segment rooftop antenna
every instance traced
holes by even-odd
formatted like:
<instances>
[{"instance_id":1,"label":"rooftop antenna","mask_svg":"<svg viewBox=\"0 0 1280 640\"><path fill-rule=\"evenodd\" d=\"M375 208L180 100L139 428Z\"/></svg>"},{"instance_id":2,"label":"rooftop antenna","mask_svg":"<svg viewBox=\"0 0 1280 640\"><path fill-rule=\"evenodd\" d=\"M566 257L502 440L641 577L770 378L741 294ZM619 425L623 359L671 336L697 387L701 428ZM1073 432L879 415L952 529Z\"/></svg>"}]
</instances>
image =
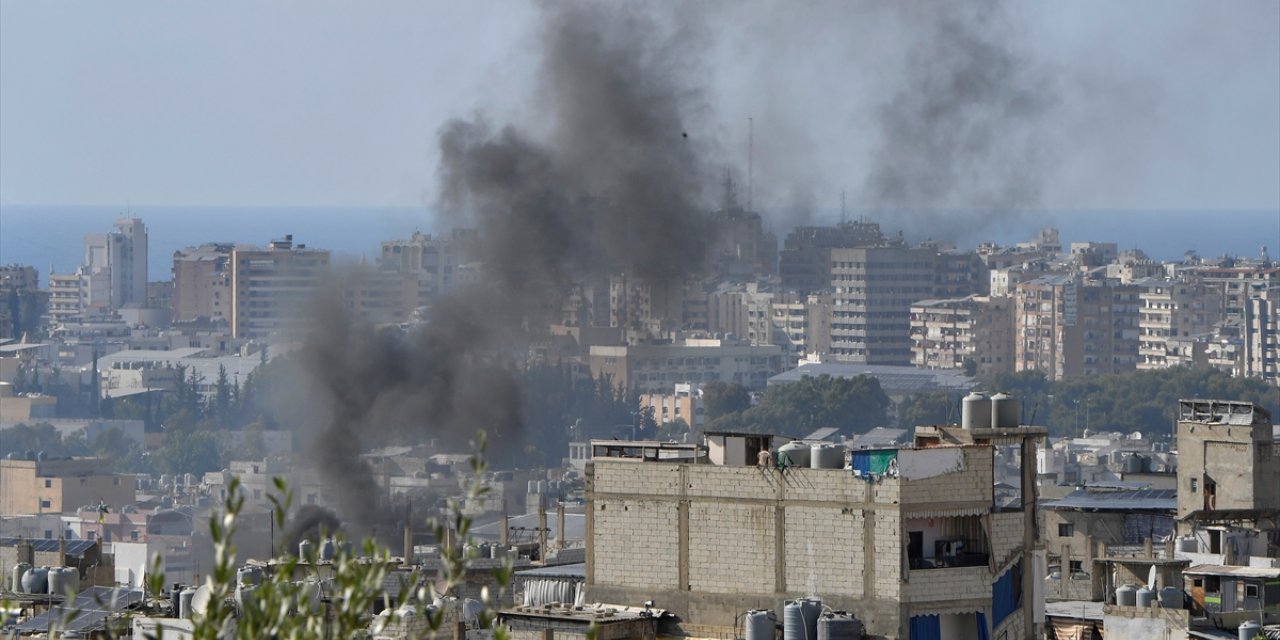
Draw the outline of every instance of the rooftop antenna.
<instances>
[{"instance_id":1,"label":"rooftop antenna","mask_svg":"<svg viewBox=\"0 0 1280 640\"><path fill-rule=\"evenodd\" d=\"M749 117L748 150L748 174L747 197L746 210L753 213L753 157L754 135L753 118Z\"/></svg>"},{"instance_id":2,"label":"rooftop antenna","mask_svg":"<svg viewBox=\"0 0 1280 640\"><path fill-rule=\"evenodd\" d=\"M841 197L841 224L845 224L847 221L847 208L846 191L842 188Z\"/></svg>"}]
</instances>

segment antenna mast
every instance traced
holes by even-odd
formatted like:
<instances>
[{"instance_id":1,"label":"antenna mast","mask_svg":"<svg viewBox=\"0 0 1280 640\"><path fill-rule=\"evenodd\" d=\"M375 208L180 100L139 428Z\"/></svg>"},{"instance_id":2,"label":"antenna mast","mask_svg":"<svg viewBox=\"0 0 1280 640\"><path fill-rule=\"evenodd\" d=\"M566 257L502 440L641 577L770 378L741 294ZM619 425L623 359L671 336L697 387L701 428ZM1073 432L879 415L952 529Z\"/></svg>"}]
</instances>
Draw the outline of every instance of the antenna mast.
<instances>
[{"instance_id":1,"label":"antenna mast","mask_svg":"<svg viewBox=\"0 0 1280 640\"><path fill-rule=\"evenodd\" d=\"M842 188L841 197L841 223L843 224L847 222L847 210L846 191Z\"/></svg>"}]
</instances>

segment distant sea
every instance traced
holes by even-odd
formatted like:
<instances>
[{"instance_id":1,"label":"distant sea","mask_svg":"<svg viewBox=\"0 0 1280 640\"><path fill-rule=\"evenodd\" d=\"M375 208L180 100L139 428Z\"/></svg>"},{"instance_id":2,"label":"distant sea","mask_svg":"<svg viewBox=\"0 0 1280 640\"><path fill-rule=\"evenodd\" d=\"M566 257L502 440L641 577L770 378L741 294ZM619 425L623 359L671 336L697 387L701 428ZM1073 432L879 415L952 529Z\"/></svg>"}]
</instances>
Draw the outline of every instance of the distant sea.
<instances>
[{"instance_id":1,"label":"distant sea","mask_svg":"<svg viewBox=\"0 0 1280 640\"><path fill-rule=\"evenodd\" d=\"M409 237L414 231L437 232L435 220L426 208L367 207L196 207L136 206L127 210L109 206L48 206L0 205L0 264L27 264L36 266L44 284L51 266L58 274L72 271L83 259L84 234L112 230L114 221L122 215L140 216L147 225L149 237L149 276L152 281L170 278L173 252L182 248L209 242L228 242L264 245L271 240L292 233L295 242L335 251L335 259L377 258L382 240ZM1087 240L1117 242L1121 249L1141 248L1155 259L1177 260L1191 249L1206 257L1229 255L1257 257L1265 244L1273 258L1280 257L1280 210L1242 211L1053 210L1006 217L997 227L981 228L958 244L964 248L984 239L1007 245L1026 240L1040 227L1059 227L1062 244ZM834 214L813 216L806 224L828 224L838 217ZM897 232L889 216L879 219L886 234ZM788 230L774 224L774 232L783 238ZM875 222L877 216L871 212L857 212Z\"/></svg>"}]
</instances>

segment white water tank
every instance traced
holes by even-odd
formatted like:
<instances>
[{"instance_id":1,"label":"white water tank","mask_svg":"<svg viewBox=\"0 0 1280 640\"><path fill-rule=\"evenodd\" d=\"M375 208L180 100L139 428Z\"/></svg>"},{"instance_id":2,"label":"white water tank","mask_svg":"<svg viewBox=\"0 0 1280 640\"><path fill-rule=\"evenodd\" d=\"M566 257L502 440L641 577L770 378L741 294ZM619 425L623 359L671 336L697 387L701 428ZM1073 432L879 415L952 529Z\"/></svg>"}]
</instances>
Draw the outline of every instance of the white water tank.
<instances>
[{"instance_id":1,"label":"white water tank","mask_svg":"<svg viewBox=\"0 0 1280 640\"><path fill-rule=\"evenodd\" d=\"M780 458L785 460L788 467L808 467L810 464L810 445L797 441L793 441L779 447L778 451Z\"/></svg>"},{"instance_id":2,"label":"white water tank","mask_svg":"<svg viewBox=\"0 0 1280 640\"><path fill-rule=\"evenodd\" d=\"M1021 410L1019 402L1012 396L1002 393L997 393L991 397L991 428L1001 429L1018 427L1021 419Z\"/></svg>"},{"instance_id":3,"label":"white water tank","mask_svg":"<svg viewBox=\"0 0 1280 640\"><path fill-rule=\"evenodd\" d=\"M1132 585L1126 584L1116 588L1116 606L1127 606L1131 607L1136 606L1136 597L1137 589Z\"/></svg>"},{"instance_id":4,"label":"white water tank","mask_svg":"<svg viewBox=\"0 0 1280 640\"><path fill-rule=\"evenodd\" d=\"M983 393L975 391L962 398L962 417L961 426L966 429L986 429L991 427L991 421L993 414L991 407L991 400Z\"/></svg>"},{"instance_id":5,"label":"white water tank","mask_svg":"<svg viewBox=\"0 0 1280 640\"><path fill-rule=\"evenodd\" d=\"M192 603L197 590L196 588L187 588L180 591L178 595L178 614L180 619L190 619L192 616Z\"/></svg>"},{"instance_id":6,"label":"white water tank","mask_svg":"<svg viewBox=\"0 0 1280 640\"><path fill-rule=\"evenodd\" d=\"M31 564L24 562L20 562L13 567L11 581L11 590L16 593L21 593L25 592L22 579L24 574L31 568Z\"/></svg>"},{"instance_id":7,"label":"white water tank","mask_svg":"<svg viewBox=\"0 0 1280 640\"><path fill-rule=\"evenodd\" d=\"M1261 627L1256 621L1248 620L1238 626L1238 640L1253 640L1259 636Z\"/></svg>"},{"instance_id":8,"label":"white water tank","mask_svg":"<svg viewBox=\"0 0 1280 640\"><path fill-rule=\"evenodd\" d=\"M1182 609L1184 601L1184 594L1181 588L1173 586L1167 586L1159 590L1159 598L1160 606L1167 609Z\"/></svg>"},{"instance_id":9,"label":"white water tank","mask_svg":"<svg viewBox=\"0 0 1280 640\"><path fill-rule=\"evenodd\" d=\"M844 446L824 442L812 444L810 450L810 468L817 469L842 469L844 466Z\"/></svg>"}]
</instances>

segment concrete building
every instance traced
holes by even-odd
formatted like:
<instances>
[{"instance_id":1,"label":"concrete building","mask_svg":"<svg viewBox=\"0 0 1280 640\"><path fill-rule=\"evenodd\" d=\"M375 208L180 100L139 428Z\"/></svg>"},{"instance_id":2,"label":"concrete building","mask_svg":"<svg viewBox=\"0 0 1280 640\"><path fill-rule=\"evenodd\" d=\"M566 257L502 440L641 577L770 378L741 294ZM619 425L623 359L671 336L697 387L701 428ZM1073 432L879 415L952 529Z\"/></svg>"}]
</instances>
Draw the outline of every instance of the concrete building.
<instances>
[{"instance_id":1,"label":"concrete building","mask_svg":"<svg viewBox=\"0 0 1280 640\"><path fill-rule=\"evenodd\" d=\"M442 293L449 291L461 281L461 265L476 258L476 236L473 230L456 229L450 234L437 236L416 232L407 240L383 241L381 249L381 255L378 265L380 269L413 276L418 293L418 297L425 302Z\"/></svg>"},{"instance_id":2,"label":"concrete building","mask_svg":"<svg viewBox=\"0 0 1280 640\"><path fill-rule=\"evenodd\" d=\"M1248 300L1259 295L1259 293L1280 288L1280 267L1270 266L1212 266L1192 269L1208 285L1220 286L1223 298L1222 309L1226 320L1239 322L1244 320Z\"/></svg>"},{"instance_id":3,"label":"concrete building","mask_svg":"<svg viewBox=\"0 0 1280 640\"><path fill-rule=\"evenodd\" d=\"M1210 516L1215 512L1239 513L1268 511L1280 513L1280 456L1275 455L1276 443L1267 410L1249 403L1211 400L1181 400L1179 404L1178 432L1178 518L1183 523L1199 515Z\"/></svg>"},{"instance_id":4,"label":"concrete building","mask_svg":"<svg viewBox=\"0 0 1280 640\"><path fill-rule=\"evenodd\" d=\"M609 376L615 385L648 393L662 393L676 383L700 384L714 381L735 382L752 389L762 389L770 376L783 371L782 349L775 345L755 345L719 339L688 339L675 343L650 343L620 346L591 346L589 352L591 377Z\"/></svg>"},{"instance_id":5,"label":"concrete building","mask_svg":"<svg viewBox=\"0 0 1280 640\"><path fill-rule=\"evenodd\" d=\"M81 275L74 272L67 274L61 274L51 273L49 277L49 303L48 312L51 326L55 326L80 315L82 310L81 299Z\"/></svg>"},{"instance_id":6,"label":"concrete building","mask_svg":"<svg viewBox=\"0 0 1280 640\"><path fill-rule=\"evenodd\" d=\"M1241 325L1242 348L1240 354L1242 375L1261 379L1275 385L1280 385L1280 285L1260 291L1245 302L1244 315Z\"/></svg>"},{"instance_id":7,"label":"concrete building","mask_svg":"<svg viewBox=\"0 0 1280 640\"><path fill-rule=\"evenodd\" d=\"M39 289L39 279L35 267L13 264L0 267L0 339L20 339L25 335L36 333L41 328L42 317L46 312L48 293Z\"/></svg>"},{"instance_id":8,"label":"concrete building","mask_svg":"<svg viewBox=\"0 0 1280 640\"><path fill-rule=\"evenodd\" d=\"M328 276L330 252L326 250L309 249L303 244L294 245L292 235L287 235L284 239L271 242L267 249L236 247L231 255L231 309L230 313L232 336L236 338L263 338L273 335L286 335L304 330L308 325L308 305Z\"/></svg>"},{"instance_id":9,"label":"concrete building","mask_svg":"<svg viewBox=\"0 0 1280 640\"><path fill-rule=\"evenodd\" d=\"M774 333L774 343L782 346L789 356L788 366L795 366L808 354L819 354L830 353L831 341L832 295L827 293L798 294L790 292L783 292L769 305Z\"/></svg>"},{"instance_id":10,"label":"concrete building","mask_svg":"<svg viewBox=\"0 0 1280 640\"><path fill-rule=\"evenodd\" d=\"M96 505L103 502L116 508L134 501L137 481L134 476L109 472L109 461L101 458L29 460L9 459L0 460L0 513L11 514L68 513L86 505Z\"/></svg>"},{"instance_id":11,"label":"concrete building","mask_svg":"<svg viewBox=\"0 0 1280 640\"><path fill-rule=\"evenodd\" d=\"M123 217L116 221L114 231L86 235L84 269L82 276L83 303L85 307L108 312L114 311L129 303L146 304L148 276L148 239L146 227L141 218Z\"/></svg>"},{"instance_id":12,"label":"concrete building","mask_svg":"<svg viewBox=\"0 0 1280 640\"><path fill-rule=\"evenodd\" d=\"M1015 347L1015 371L1039 370L1052 380L1075 376L1117 373L1135 369L1138 351L1139 291L1136 286L1087 281L1076 275L1039 278L1019 284L1014 297L1016 342Z\"/></svg>"},{"instance_id":13,"label":"concrete building","mask_svg":"<svg viewBox=\"0 0 1280 640\"><path fill-rule=\"evenodd\" d=\"M190 247L174 252L172 272L173 284L172 309L174 322L184 322L202 319L218 322L229 322L231 311L231 255L236 246L226 243L210 243L194 247Z\"/></svg>"},{"instance_id":14,"label":"concrete building","mask_svg":"<svg viewBox=\"0 0 1280 640\"><path fill-rule=\"evenodd\" d=\"M1099 488L1081 488L1062 498L1044 503L1042 507L1044 536L1048 570L1045 592L1046 599L1102 601L1118 586L1114 578L1118 564L1129 581L1139 580L1145 584L1150 563L1143 560L1155 553L1153 540L1170 540L1173 533L1177 498L1175 489L1118 490ZM1164 584L1174 584L1178 579L1178 572L1187 562L1159 563L1166 574ZM1171 555L1160 558L1172 560Z\"/></svg>"},{"instance_id":15,"label":"concrete building","mask_svg":"<svg viewBox=\"0 0 1280 640\"><path fill-rule=\"evenodd\" d=\"M1036 568L1034 464L1025 468L1020 501L1001 509L992 504L996 447L1012 446L1030 460L1042 428L972 430L940 427L918 429L914 448L853 451L853 469L759 468L752 459L745 465L698 464L595 457L586 470L587 520L586 588L588 600L612 602L654 601L705 633L729 632L744 611L760 607L781 611L785 598L818 596L827 607L852 612L865 624L868 638L1035 638L1036 587L1043 581ZM745 456L723 455L722 460L745 460Z\"/></svg>"},{"instance_id":16,"label":"concrete building","mask_svg":"<svg viewBox=\"0 0 1280 640\"><path fill-rule=\"evenodd\" d=\"M919 301L911 306L911 328L913 365L920 368L963 369L971 362L976 374L982 376L1013 372L1014 355L1013 307L1011 297L967 296L963 298Z\"/></svg>"},{"instance_id":17,"label":"concrete building","mask_svg":"<svg viewBox=\"0 0 1280 640\"><path fill-rule=\"evenodd\" d=\"M1195 281L1144 280L1138 282L1140 302L1138 360L1136 367L1141 370L1163 369L1181 362L1186 349L1179 349L1178 338L1184 339L1211 331L1214 325L1222 320L1221 299L1217 288Z\"/></svg>"},{"instance_id":18,"label":"concrete building","mask_svg":"<svg viewBox=\"0 0 1280 640\"><path fill-rule=\"evenodd\" d=\"M678 419L683 420L691 429L699 429L703 423L704 409L700 384L676 383L671 393L657 393L641 394L639 398L641 409L652 409L654 419L659 425L672 422Z\"/></svg>"},{"instance_id":19,"label":"concrete building","mask_svg":"<svg viewBox=\"0 0 1280 640\"><path fill-rule=\"evenodd\" d=\"M757 282L725 285L708 294L708 331L721 334L731 334L737 339L753 344L777 344L770 312L771 305L777 294L771 291L761 289Z\"/></svg>"}]
</instances>

